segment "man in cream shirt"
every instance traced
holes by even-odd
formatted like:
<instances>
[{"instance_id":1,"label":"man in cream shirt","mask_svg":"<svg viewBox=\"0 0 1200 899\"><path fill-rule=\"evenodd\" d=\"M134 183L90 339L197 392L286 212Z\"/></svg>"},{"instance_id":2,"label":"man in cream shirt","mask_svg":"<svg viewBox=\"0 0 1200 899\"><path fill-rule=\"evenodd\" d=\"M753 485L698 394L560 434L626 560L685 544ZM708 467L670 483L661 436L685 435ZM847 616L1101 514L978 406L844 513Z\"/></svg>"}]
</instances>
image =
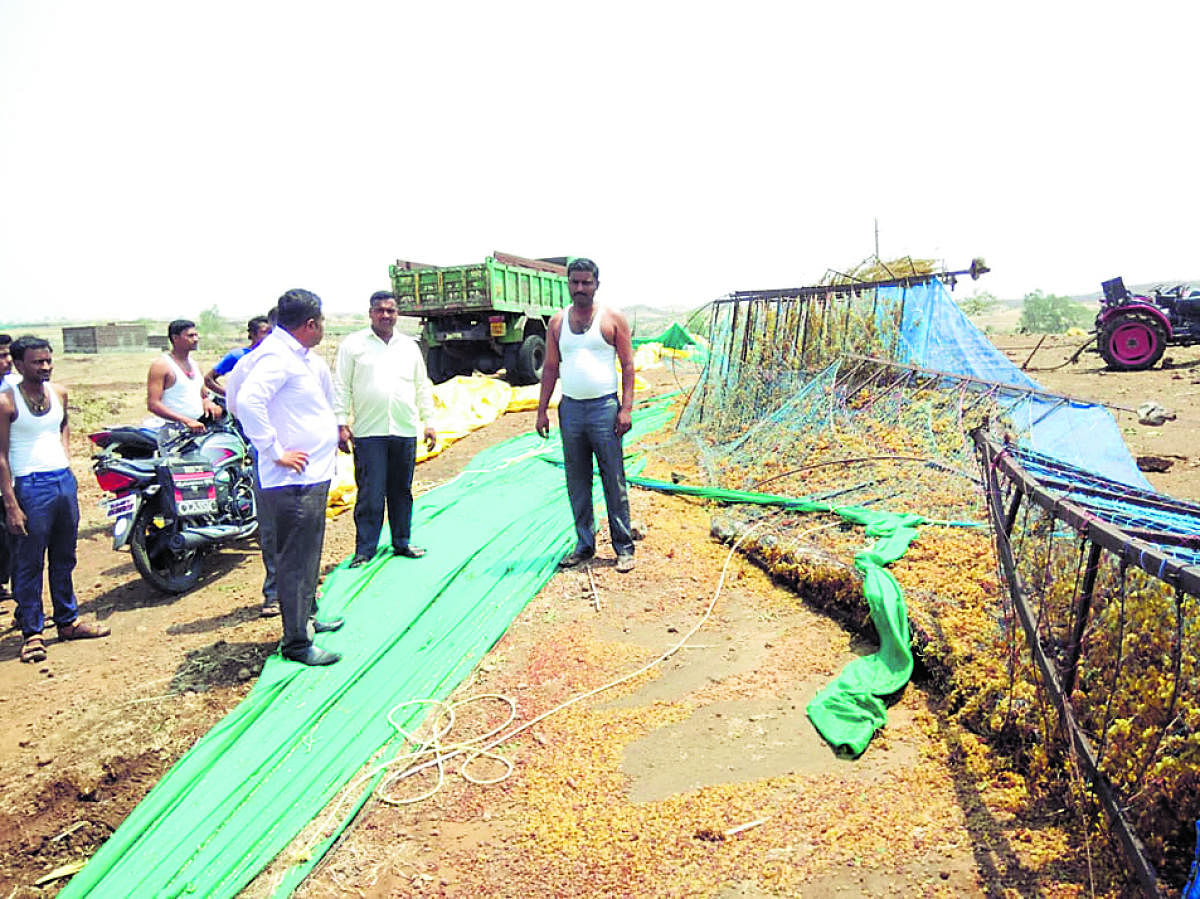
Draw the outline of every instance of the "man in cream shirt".
<instances>
[{"instance_id":1,"label":"man in cream shirt","mask_svg":"<svg viewBox=\"0 0 1200 899\"><path fill-rule=\"evenodd\" d=\"M357 491L355 504L356 548L350 567L361 567L377 554L385 502L387 506L392 553L399 556L419 559L426 551L410 542L413 500L411 489L415 466L417 434L422 433L429 450L436 444L436 432L431 423L434 410L432 389L420 351L413 339L395 331L398 315L396 301L390 292L378 291L369 298L370 327L348 335L339 346L334 379L334 409L339 427L339 446L345 451L353 450Z\"/></svg>"}]
</instances>

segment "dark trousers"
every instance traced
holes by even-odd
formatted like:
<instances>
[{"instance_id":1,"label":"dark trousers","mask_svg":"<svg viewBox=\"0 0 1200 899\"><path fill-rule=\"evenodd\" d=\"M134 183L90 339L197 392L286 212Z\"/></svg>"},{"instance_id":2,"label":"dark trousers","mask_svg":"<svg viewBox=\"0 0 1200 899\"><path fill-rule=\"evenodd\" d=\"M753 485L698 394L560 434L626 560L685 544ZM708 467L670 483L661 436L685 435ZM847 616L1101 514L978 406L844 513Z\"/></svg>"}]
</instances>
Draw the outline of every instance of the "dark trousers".
<instances>
[{"instance_id":1,"label":"dark trousers","mask_svg":"<svg viewBox=\"0 0 1200 899\"><path fill-rule=\"evenodd\" d=\"M276 539L274 519L267 511L258 474L258 463L257 452L251 448L251 452L254 460L254 477L253 488L255 497L258 526L258 538L265 572L262 593L266 603L277 603L276 568Z\"/></svg>"},{"instance_id":2,"label":"dark trousers","mask_svg":"<svg viewBox=\"0 0 1200 899\"><path fill-rule=\"evenodd\" d=\"M593 456L598 466L606 503L612 546L618 555L632 555L634 551L624 467L622 439L614 431L619 407L616 394L593 399L577 400L563 396L559 406L559 421L568 494L577 532L577 548L584 551L595 551L593 497Z\"/></svg>"},{"instance_id":3,"label":"dark trousers","mask_svg":"<svg viewBox=\"0 0 1200 899\"><path fill-rule=\"evenodd\" d=\"M318 583L326 521L325 512L330 482L316 484L275 487L262 490L263 506L275 525L277 592L283 627L282 649L285 654L301 652L311 645L314 633L312 623L316 614L316 590Z\"/></svg>"},{"instance_id":4,"label":"dark trousers","mask_svg":"<svg viewBox=\"0 0 1200 899\"><path fill-rule=\"evenodd\" d=\"M68 468L51 472L38 472L14 478L14 489L18 503L26 517L26 534L11 537L14 597L17 603L16 621L25 637L43 632L44 614L42 600L43 571L48 557L49 574L48 579L55 625L61 626L75 622L77 615L77 603L73 588L72 576L75 565L79 515L76 480Z\"/></svg>"},{"instance_id":5,"label":"dark trousers","mask_svg":"<svg viewBox=\"0 0 1200 899\"><path fill-rule=\"evenodd\" d=\"M411 489L415 466L417 438L413 437L381 436L354 438L355 475L357 490L354 512L356 531L356 555L371 557L377 552L386 500L392 547L405 548L410 542L413 502Z\"/></svg>"}]
</instances>

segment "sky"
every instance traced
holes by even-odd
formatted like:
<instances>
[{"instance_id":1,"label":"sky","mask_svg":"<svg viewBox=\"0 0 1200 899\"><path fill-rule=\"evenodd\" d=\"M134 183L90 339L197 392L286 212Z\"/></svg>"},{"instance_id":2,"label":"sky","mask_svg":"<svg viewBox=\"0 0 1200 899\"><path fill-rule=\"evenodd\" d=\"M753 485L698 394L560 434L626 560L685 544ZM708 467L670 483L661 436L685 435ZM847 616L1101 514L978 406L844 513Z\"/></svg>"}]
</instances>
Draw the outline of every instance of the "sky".
<instances>
[{"instance_id":1,"label":"sky","mask_svg":"<svg viewBox=\"0 0 1200 899\"><path fill-rule=\"evenodd\" d=\"M495 250L529 256L591 256L601 268L600 302L691 309L730 291L807 285L874 254L876 221L881 257L928 256L959 270L981 255L993 271L954 294L1087 293L1117 274L1129 284L1200 276L1200 116L1195 112L1200 4L1179 2L838 3L550 2L461 3L106 0L0 0L0 321L192 317L213 306L231 318L260 313L292 286L316 291L331 313L365 311L370 292L388 287L388 266L396 257L445 266L481 261Z\"/></svg>"}]
</instances>

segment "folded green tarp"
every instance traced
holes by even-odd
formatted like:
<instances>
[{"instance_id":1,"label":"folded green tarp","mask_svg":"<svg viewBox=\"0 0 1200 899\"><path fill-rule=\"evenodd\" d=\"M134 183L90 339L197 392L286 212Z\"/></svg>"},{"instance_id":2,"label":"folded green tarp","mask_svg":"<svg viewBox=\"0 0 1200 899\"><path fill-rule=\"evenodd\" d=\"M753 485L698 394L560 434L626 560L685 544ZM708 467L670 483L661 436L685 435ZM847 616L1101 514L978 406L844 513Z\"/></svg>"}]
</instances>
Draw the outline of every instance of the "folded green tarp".
<instances>
[{"instance_id":1,"label":"folded green tarp","mask_svg":"<svg viewBox=\"0 0 1200 899\"><path fill-rule=\"evenodd\" d=\"M479 453L459 478L416 499L413 532L430 553L418 561L382 555L358 570L340 566L325 579L322 616L345 615L344 629L318 638L319 645L343 653L342 662L326 668L309 668L272 655L250 695L185 754L67 886L60 896L234 896L267 866L372 758L398 750L399 740L386 715L406 700L446 697L474 667L556 569L558 560L574 545L574 528L566 497L559 442L527 434ZM627 444L669 422L671 415L666 397L636 412ZM283 879L285 890L298 881L332 843L330 837ZM417 706L400 725L412 731L426 712Z\"/></svg>"},{"instance_id":2,"label":"folded green tarp","mask_svg":"<svg viewBox=\"0 0 1200 899\"><path fill-rule=\"evenodd\" d=\"M629 481L645 488L702 497L725 502L778 506L799 511L835 513L846 520L864 526L867 537L877 538L871 547L856 554L855 564L864 577L864 594L881 643L879 652L852 660L835 680L822 689L805 709L814 726L835 749L857 756L865 750L876 731L886 723L885 699L903 688L909 681L913 668L907 612L901 589L886 567L903 555L917 535L916 526L927 521L922 516L881 512L854 506L837 506L823 501L658 481L634 476Z\"/></svg>"}]
</instances>

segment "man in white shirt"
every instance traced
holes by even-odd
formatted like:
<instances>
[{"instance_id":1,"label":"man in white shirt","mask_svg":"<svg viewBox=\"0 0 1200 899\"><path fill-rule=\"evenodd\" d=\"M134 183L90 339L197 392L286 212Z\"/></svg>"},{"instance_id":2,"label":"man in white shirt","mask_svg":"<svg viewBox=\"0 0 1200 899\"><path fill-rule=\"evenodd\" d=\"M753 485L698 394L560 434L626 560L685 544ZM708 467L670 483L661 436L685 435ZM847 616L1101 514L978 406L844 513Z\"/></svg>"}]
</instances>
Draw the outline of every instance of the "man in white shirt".
<instances>
[{"instance_id":1,"label":"man in white shirt","mask_svg":"<svg viewBox=\"0 0 1200 899\"><path fill-rule=\"evenodd\" d=\"M575 550L559 562L565 568L592 558L595 552L593 496L593 455L598 466L607 508L611 541L616 555L616 571L627 572L634 568L634 547L623 459L622 436L630 430L635 375L630 326L622 312L593 303L599 285L598 268L591 259L579 258L568 264L568 286L573 302L567 309L554 315L547 329L546 352L535 429L541 437L549 436L548 404L561 373L563 394L558 410L567 489L578 536ZM621 362L621 379L619 399L615 362Z\"/></svg>"},{"instance_id":2,"label":"man in white shirt","mask_svg":"<svg viewBox=\"0 0 1200 899\"><path fill-rule=\"evenodd\" d=\"M339 347L336 366L334 411L337 417L339 445L345 452L353 448L357 489L355 504L356 550L349 567L360 567L375 556L379 544L385 501L387 506L392 553L399 556L419 559L426 551L410 542L413 500L411 489L415 466L417 433L422 432L429 450L436 444L436 432L431 423L434 410L432 386L415 340L395 331L398 314L394 295L378 290L369 300L370 327L348 335Z\"/></svg>"},{"instance_id":3,"label":"man in white shirt","mask_svg":"<svg viewBox=\"0 0 1200 899\"><path fill-rule=\"evenodd\" d=\"M283 620L282 656L309 665L335 664L342 656L313 645L313 634L336 631L345 620L316 621L316 596L325 528L328 490L335 471L338 431L332 407L333 393L329 368L318 354L311 351L323 339L324 323L320 297L306 290L293 289L284 294L277 303L277 326L255 351L253 365L236 387L235 407L243 429L256 450L265 512L275 524L278 601Z\"/></svg>"}]
</instances>

